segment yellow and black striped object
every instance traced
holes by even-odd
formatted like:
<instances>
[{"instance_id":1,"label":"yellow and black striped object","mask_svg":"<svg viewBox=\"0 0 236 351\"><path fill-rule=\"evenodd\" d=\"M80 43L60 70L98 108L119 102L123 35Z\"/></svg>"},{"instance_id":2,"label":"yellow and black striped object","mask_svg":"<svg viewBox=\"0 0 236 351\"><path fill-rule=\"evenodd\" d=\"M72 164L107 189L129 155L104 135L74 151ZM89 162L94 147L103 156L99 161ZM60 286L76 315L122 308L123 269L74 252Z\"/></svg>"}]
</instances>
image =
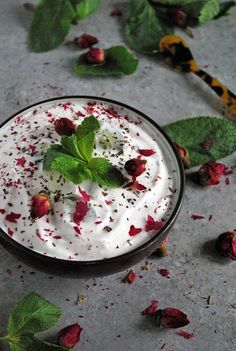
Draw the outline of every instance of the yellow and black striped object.
<instances>
[{"instance_id":1,"label":"yellow and black striped object","mask_svg":"<svg viewBox=\"0 0 236 351\"><path fill-rule=\"evenodd\" d=\"M231 115L236 117L236 95L231 92L225 85L209 74L201 69L200 69L193 56L188 46L187 42L180 37L176 35L169 35L162 38L159 44L159 48L162 55L166 63L174 68L179 70L183 72L191 72L195 74L199 77L219 96L222 101L227 107Z\"/></svg>"}]
</instances>

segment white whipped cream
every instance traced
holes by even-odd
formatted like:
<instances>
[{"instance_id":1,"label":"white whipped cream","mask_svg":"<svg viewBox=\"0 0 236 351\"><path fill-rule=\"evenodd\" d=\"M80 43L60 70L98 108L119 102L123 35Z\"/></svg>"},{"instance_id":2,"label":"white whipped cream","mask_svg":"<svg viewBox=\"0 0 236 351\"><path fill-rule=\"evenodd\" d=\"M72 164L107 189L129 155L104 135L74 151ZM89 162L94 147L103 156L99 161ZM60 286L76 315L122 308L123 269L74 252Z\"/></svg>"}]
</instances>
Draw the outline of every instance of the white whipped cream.
<instances>
[{"instance_id":1,"label":"white whipped cream","mask_svg":"<svg viewBox=\"0 0 236 351\"><path fill-rule=\"evenodd\" d=\"M155 231L145 231L145 225L148 215L152 216L154 220L166 222L174 210L179 194L179 173L177 163L171 149L160 132L150 123L129 109L98 100L94 101L74 98L70 100L60 100L43 103L33 108L29 108L4 125L0 131L0 228L14 240L28 248L41 254L67 260L89 261L113 257L129 252L138 247L155 235ZM128 182L132 181L131 177L127 174L124 168L126 161L139 156L138 149L153 149L156 153L148 157L142 156L146 161L146 172L137 178L138 182L147 187L147 191L138 191L130 187L126 188L106 189L93 182L84 181L79 185L81 189L90 195L91 199L87 204L89 211L81 223L80 228L81 234L76 233L73 218L76 202L81 196L78 186L66 180L56 172L43 171L43 157L52 142L60 143L60 136L54 131L54 121L62 117L68 117L78 126L91 113L98 118L101 128L96 137L96 147L93 155L107 158L122 171ZM32 196L43 190L49 191L53 211L39 219L32 220L30 216ZM6 219L6 215L12 213L21 214L14 224ZM129 235L130 225L143 229L140 233L134 236ZM17 159L25 157L26 162L22 166ZM111 143L106 144L107 134ZM59 192L60 198L56 196Z\"/></svg>"}]
</instances>

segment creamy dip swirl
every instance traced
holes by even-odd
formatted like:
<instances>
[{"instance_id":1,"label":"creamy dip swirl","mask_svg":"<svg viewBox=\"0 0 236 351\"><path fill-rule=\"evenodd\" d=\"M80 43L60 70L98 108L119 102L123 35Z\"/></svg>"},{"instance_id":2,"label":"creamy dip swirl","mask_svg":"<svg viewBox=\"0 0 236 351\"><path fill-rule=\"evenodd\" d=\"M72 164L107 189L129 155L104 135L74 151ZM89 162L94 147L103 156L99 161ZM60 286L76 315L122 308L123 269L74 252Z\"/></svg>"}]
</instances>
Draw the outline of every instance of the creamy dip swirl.
<instances>
[{"instance_id":1,"label":"creamy dip swirl","mask_svg":"<svg viewBox=\"0 0 236 351\"><path fill-rule=\"evenodd\" d=\"M67 260L89 261L113 257L129 252L138 247L155 235L156 230L146 232L145 227L148 215L153 217L155 221L162 221L164 225L172 213L179 195L179 176L177 164L174 158L173 153L161 133L148 122L132 111L120 106L97 100L93 101L75 98L70 100L56 100L52 102L48 102L26 110L12 119L0 129L0 228L15 241L28 248L41 254ZM99 120L101 128L96 137L96 141L93 157L100 156L107 158L120 169L127 180L122 188L107 189L91 181L84 181L78 186L66 180L57 173L43 170L43 157L46 151L52 143L60 143L60 136L54 131L54 121L62 117L66 117L72 120L78 127L82 120L92 114ZM156 152L148 157L140 156L147 161L146 171L136 179L146 187L146 191L139 191L131 186L125 187L132 179L126 172L124 168L126 161L139 156L138 149L151 149ZM49 193L52 209L48 214L39 219L33 220L30 216L32 197L43 190ZM73 218L75 210L76 201L82 199L81 190L90 195L90 200L87 204L89 211L80 225L80 234L76 233ZM132 225L138 228L143 228L141 232L134 236L129 236L129 230ZM7 220L6 216L11 213L18 214L15 223ZM24 156L25 162L19 161Z\"/></svg>"}]
</instances>

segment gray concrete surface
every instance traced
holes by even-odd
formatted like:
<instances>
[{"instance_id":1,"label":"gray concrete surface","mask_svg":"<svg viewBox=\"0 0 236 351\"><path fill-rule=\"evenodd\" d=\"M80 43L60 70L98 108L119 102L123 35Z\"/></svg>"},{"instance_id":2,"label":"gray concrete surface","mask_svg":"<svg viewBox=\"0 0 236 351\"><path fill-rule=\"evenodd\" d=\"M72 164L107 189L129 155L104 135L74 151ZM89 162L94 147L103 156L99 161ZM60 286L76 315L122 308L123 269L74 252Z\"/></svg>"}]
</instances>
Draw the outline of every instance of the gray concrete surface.
<instances>
[{"instance_id":1,"label":"gray concrete surface","mask_svg":"<svg viewBox=\"0 0 236 351\"><path fill-rule=\"evenodd\" d=\"M63 315L59 324L55 329L45 333L45 337L52 337L58 329L70 323L78 321L84 329L80 343L75 350L92 351L149 351L162 349L166 351L231 351L236 349L236 295L235 288L236 268L235 263L222 260L211 254L205 247L205 243L224 231L236 227L236 178L233 174L230 185L225 186L224 182L217 186L204 189L188 184L184 204L176 224L171 232L168 248L169 256L162 259L148 259L152 263L150 272L142 271L143 262L132 268L144 278L137 278L134 284L129 286L121 282L126 272L103 278L84 280L53 277L24 265L0 246L0 333L4 333L8 314L17 300L29 291L34 290L46 298L62 307ZM175 120L198 115L220 115L222 108L216 96L196 78L181 75L171 71L154 60L140 55L140 65L136 74L122 78L93 79L79 78L74 75L72 69L79 51L66 44L51 52L42 54L30 53L27 47L27 30L29 26L31 14L24 10L22 5L25 1L9 0L0 2L0 99L0 120L3 121L18 110L43 99L64 95L77 94L101 95L128 103L146 113L161 125ZM212 21L201 27L194 29L195 38L192 39L183 34L188 40L197 59L202 66L208 65L207 70L227 84L232 90L236 91L236 48L236 8L231 16ZM100 10L92 16L73 27L67 38L67 42L85 31L97 35L103 47L124 43L120 18L108 16L113 5L123 7L115 0L102 0ZM161 307L176 306L188 314L191 324L184 329L190 331L195 330L195 338L186 340L176 334L176 330L160 330L148 319L139 314L153 299L158 299ZM170 278L166 279L157 272L161 268L170 269ZM85 294L87 299L82 305L75 305L79 294ZM223 161L229 165L236 165L235 154ZM198 214L206 216L204 220L193 221L190 214ZM212 295L212 305L207 304L208 295ZM212 221L207 219L212 213Z\"/></svg>"}]
</instances>

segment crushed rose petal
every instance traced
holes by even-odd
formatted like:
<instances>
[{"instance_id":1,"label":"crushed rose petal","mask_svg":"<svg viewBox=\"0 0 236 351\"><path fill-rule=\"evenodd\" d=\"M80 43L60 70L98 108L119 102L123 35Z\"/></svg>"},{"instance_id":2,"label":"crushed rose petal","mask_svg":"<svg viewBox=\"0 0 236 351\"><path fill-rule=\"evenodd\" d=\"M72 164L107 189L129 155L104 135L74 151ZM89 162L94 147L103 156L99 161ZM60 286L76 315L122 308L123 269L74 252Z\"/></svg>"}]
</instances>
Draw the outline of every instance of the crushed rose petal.
<instances>
[{"instance_id":1,"label":"crushed rose petal","mask_svg":"<svg viewBox=\"0 0 236 351\"><path fill-rule=\"evenodd\" d=\"M177 334L181 336L186 339L191 339L195 336L194 331L191 333L189 333L183 330L179 330L178 332L177 330Z\"/></svg>"},{"instance_id":2,"label":"crushed rose petal","mask_svg":"<svg viewBox=\"0 0 236 351\"><path fill-rule=\"evenodd\" d=\"M198 220L206 218L204 217L206 216L198 215L193 214L192 216L191 214L191 218L194 220Z\"/></svg>"},{"instance_id":3,"label":"crushed rose petal","mask_svg":"<svg viewBox=\"0 0 236 351\"><path fill-rule=\"evenodd\" d=\"M201 143L199 144L203 147L202 148L206 149L210 149L215 143L215 139L211 139L213 138L209 139L208 139L204 141Z\"/></svg>"},{"instance_id":4,"label":"crushed rose petal","mask_svg":"<svg viewBox=\"0 0 236 351\"><path fill-rule=\"evenodd\" d=\"M134 236L140 233L141 231L142 233L142 228L137 228L133 225L131 225L129 231L129 236Z\"/></svg>"},{"instance_id":5,"label":"crushed rose petal","mask_svg":"<svg viewBox=\"0 0 236 351\"><path fill-rule=\"evenodd\" d=\"M145 186L137 181L136 177L132 177L133 183L134 184L132 184L134 188L140 191L145 191L147 189L146 186Z\"/></svg>"},{"instance_id":6,"label":"crushed rose petal","mask_svg":"<svg viewBox=\"0 0 236 351\"><path fill-rule=\"evenodd\" d=\"M162 229L164 225L163 223L159 221L155 221L153 217L149 215L148 215L145 225L145 230L147 231L158 230Z\"/></svg>"},{"instance_id":7,"label":"crushed rose petal","mask_svg":"<svg viewBox=\"0 0 236 351\"><path fill-rule=\"evenodd\" d=\"M78 226L80 223L84 218L89 210L88 206L87 206L86 202L79 200L76 203L75 214L74 212L73 218L74 224L75 222Z\"/></svg>"},{"instance_id":8,"label":"crushed rose petal","mask_svg":"<svg viewBox=\"0 0 236 351\"><path fill-rule=\"evenodd\" d=\"M12 237L14 233L9 227L8 229L8 234L11 238Z\"/></svg>"},{"instance_id":9,"label":"crushed rose petal","mask_svg":"<svg viewBox=\"0 0 236 351\"><path fill-rule=\"evenodd\" d=\"M78 188L80 193L82 197L85 202L89 202L91 198L90 195L87 194L85 190L84 192L79 186Z\"/></svg>"},{"instance_id":10,"label":"crushed rose petal","mask_svg":"<svg viewBox=\"0 0 236 351\"><path fill-rule=\"evenodd\" d=\"M17 223L17 221L21 216L21 214L13 213L15 212L10 212L10 214L7 214L5 217L6 220L12 223Z\"/></svg>"},{"instance_id":11,"label":"crushed rose petal","mask_svg":"<svg viewBox=\"0 0 236 351\"><path fill-rule=\"evenodd\" d=\"M140 159L136 158L135 158L128 160L125 164L125 169L129 175L136 177L140 176L140 175L146 171L145 164L146 166L147 161L145 160Z\"/></svg>"},{"instance_id":12,"label":"crushed rose petal","mask_svg":"<svg viewBox=\"0 0 236 351\"><path fill-rule=\"evenodd\" d=\"M197 179L199 184L204 186L211 185L216 185L220 183L220 180L222 176L225 169L225 165L217 162L215 161L211 161L204 164L203 165L199 170L197 173Z\"/></svg>"},{"instance_id":13,"label":"crushed rose petal","mask_svg":"<svg viewBox=\"0 0 236 351\"><path fill-rule=\"evenodd\" d=\"M142 155L147 157L152 155L156 153L156 151L152 149L138 149L138 153Z\"/></svg>"},{"instance_id":14,"label":"crushed rose petal","mask_svg":"<svg viewBox=\"0 0 236 351\"><path fill-rule=\"evenodd\" d=\"M136 273L132 270L130 270L130 271L127 275L123 280L123 282L127 283L132 284L136 278Z\"/></svg>"},{"instance_id":15,"label":"crushed rose petal","mask_svg":"<svg viewBox=\"0 0 236 351\"><path fill-rule=\"evenodd\" d=\"M157 300L153 300L151 301L151 305L149 305L143 312L142 310L142 315L155 315L158 309L159 303Z\"/></svg>"},{"instance_id":16,"label":"crushed rose petal","mask_svg":"<svg viewBox=\"0 0 236 351\"><path fill-rule=\"evenodd\" d=\"M20 158L16 158L15 160L16 162L16 166L17 165L24 167L24 166L26 162L26 160L24 156Z\"/></svg>"}]
</instances>

